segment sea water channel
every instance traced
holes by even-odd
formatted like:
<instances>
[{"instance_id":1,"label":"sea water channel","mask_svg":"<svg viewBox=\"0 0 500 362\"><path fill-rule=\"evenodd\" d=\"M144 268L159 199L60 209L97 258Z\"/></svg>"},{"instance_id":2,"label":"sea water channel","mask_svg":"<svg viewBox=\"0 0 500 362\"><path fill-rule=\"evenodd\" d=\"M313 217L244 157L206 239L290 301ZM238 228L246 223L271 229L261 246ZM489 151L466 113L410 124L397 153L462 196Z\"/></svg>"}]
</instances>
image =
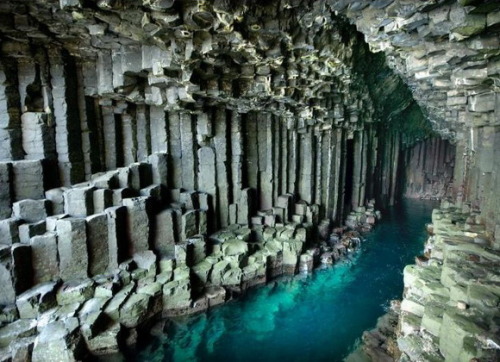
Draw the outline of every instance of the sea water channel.
<instances>
[{"instance_id":1,"label":"sea water channel","mask_svg":"<svg viewBox=\"0 0 500 362\"><path fill-rule=\"evenodd\" d=\"M426 236L424 224L430 222L432 208L436 206L436 202L420 200L406 200L400 205L389 209L359 249L348 258L330 268L318 270L306 277L300 276L287 280L276 281L250 291L239 299L205 313L170 323L161 337L155 337L143 348L135 359L141 361L172 361L177 362L194 361L240 362L288 361L342 361L359 343L363 331L374 327L378 318L387 310L390 300L401 298L403 287L402 271L405 265L413 263L415 256L421 254Z\"/></svg>"}]
</instances>

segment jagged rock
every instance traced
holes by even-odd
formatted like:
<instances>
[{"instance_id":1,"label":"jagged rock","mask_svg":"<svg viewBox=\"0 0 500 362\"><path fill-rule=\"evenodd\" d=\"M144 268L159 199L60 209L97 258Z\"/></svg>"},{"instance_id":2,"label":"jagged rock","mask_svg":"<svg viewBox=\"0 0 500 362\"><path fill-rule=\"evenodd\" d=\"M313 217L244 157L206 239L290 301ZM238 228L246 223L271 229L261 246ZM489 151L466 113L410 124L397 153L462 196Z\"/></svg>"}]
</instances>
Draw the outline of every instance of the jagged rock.
<instances>
[{"instance_id":1,"label":"jagged rock","mask_svg":"<svg viewBox=\"0 0 500 362\"><path fill-rule=\"evenodd\" d=\"M11 245L20 242L19 235L19 226L21 221L15 218L7 218L0 221L0 244Z\"/></svg>"},{"instance_id":2,"label":"jagged rock","mask_svg":"<svg viewBox=\"0 0 500 362\"><path fill-rule=\"evenodd\" d=\"M94 294L95 285L93 281L89 279L84 280L74 280L66 282L60 287L56 295L58 305L63 305L83 302L91 298Z\"/></svg>"},{"instance_id":3,"label":"jagged rock","mask_svg":"<svg viewBox=\"0 0 500 362\"><path fill-rule=\"evenodd\" d=\"M130 296L125 303L121 306L120 311L120 316L119 320L121 324L129 328L132 328L137 326L142 319L143 321L148 311L151 296L146 294L141 293L137 293Z\"/></svg>"},{"instance_id":4,"label":"jagged rock","mask_svg":"<svg viewBox=\"0 0 500 362\"><path fill-rule=\"evenodd\" d=\"M18 338L10 344L10 348L12 356L12 361L18 362L31 360L33 348L34 347L35 337L31 336L32 337Z\"/></svg>"},{"instance_id":5,"label":"jagged rock","mask_svg":"<svg viewBox=\"0 0 500 362\"><path fill-rule=\"evenodd\" d=\"M133 258L138 268L145 269L148 273L148 275L152 275L153 277L156 273L157 269L157 257L152 251L148 250L147 251L136 253Z\"/></svg>"},{"instance_id":6,"label":"jagged rock","mask_svg":"<svg viewBox=\"0 0 500 362\"><path fill-rule=\"evenodd\" d=\"M25 160L21 161L12 162L12 168L14 180L17 180L13 183L15 199L17 201L27 199L42 199L44 195L44 169L40 160Z\"/></svg>"},{"instance_id":7,"label":"jagged rock","mask_svg":"<svg viewBox=\"0 0 500 362\"><path fill-rule=\"evenodd\" d=\"M25 200L19 201L13 204L12 208L13 210L13 217L23 220L29 223L35 223L44 220L49 214L48 210L49 204L48 200L31 200L27 199Z\"/></svg>"},{"instance_id":8,"label":"jagged rock","mask_svg":"<svg viewBox=\"0 0 500 362\"><path fill-rule=\"evenodd\" d=\"M197 235L198 233L198 212L195 210L190 210L192 211L188 211L182 215L182 222L181 237L184 241L193 236Z\"/></svg>"},{"instance_id":9,"label":"jagged rock","mask_svg":"<svg viewBox=\"0 0 500 362\"><path fill-rule=\"evenodd\" d=\"M131 283L121 289L110 301L105 308L104 313L111 319L115 322L119 320L119 312L120 308L135 289L135 283Z\"/></svg>"},{"instance_id":10,"label":"jagged rock","mask_svg":"<svg viewBox=\"0 0 500 362\"><path fill-rule=\"evenodd\" d=\"M56 321L45 326L35 340L32 357L32 361L37 362L46 361L56 356L62 361L75 361L81 358L84 343L79 330L79 326L77 318L69 318L63 321Z\"/></svg>"},{"instance_id":11,"label":"jagged rock","mask_svg":"<svg viewBox=\"0 0 500 362\"><path fill-rule=\"evenodd\" d=\"M40 284L17 297L16 302L17 309L18 309L20 318L26 319L33 318L37 318L39 314L41 314L57 305L56 296L56 289L58 284L55 282L47 282L49 283Z\"/></svg>"},{"instance_id":12,"label":"jagged rock","mask_svg":"<svg viewBox=\"0 0 500 362\"><path fill-rule=\"evenodd\" d=\"M0 218L8 218L11 213L11 204L12 200L11 193L11 189L10 191L12 181L11 179L12 171L12 167L11 163L4 162L0 162Z\"/></svg>"},{"instance_id":13,"label":"jagged rock","mask_svg":"<svg viewBox=\"0 0 500 362\"><path fill-rule=\"evenodd\" d=\"M119 341L122 328L120 324L115 322L110 325L107 329L101 332L95 336L91 338L86 338L86 344L89 351L94 355L106 355L120 352L119 351Z\"/></svg>"},{"instance_id":14,"label":"jagged rock","mask_svg":"<svg viewBox=\"0 0 500 362\"><path fill-rule=\"evenodd\" d=\"M303 246L318 236L329 237L330 222L341 223L350 211L346 226L368 230L381 215L368 200L377 196L377 203L394 204L400 191L411 197L435 198L452 197L458 202L434 217L435 244L419 267L405 269L406 294L401 304L404 358L425 359L435 355L419 347L419 338L437 338L444 313L438 305L467 303L467 312L495 313L498 291L488 278L495 273L496 253L484 252L484 244L498 249L498 141L499 98L498 91L498 6L492 2L465 1L451 2L341 1L277 2L233 4L224 1L184 2L147 0L136 4L111 1L62 0L58 3L4 0L0 6L2 55L0 66L0 219L0 259L1 303L10 303L32 284L60 278L66 281L113 272L116 278L99 284L95 295L112 298L105 314L118 321L117 311L126 306L132 313L130 325L135 325L148 315L133 309L134 289L152 288L149 302L139 298L137 302L158 308L154 283L164 284L163 295L173 295L169 309L183 314L191 304L198 311L224 298L202 294L207 282L237 290L296 269L311 270L319 249L303 254ZM82 332L91 351L115 350L120 325L94 331L95 317ZM66 338L56 342L45 336L45 345L69 358L81 358L66 351L75 347L72 325L54 329ZM323 248L320 259L330 263L360 242L351 237ZM44 317L39 327L52 325L58 313L72 319L88 294ZM478 342L466 335L453 358L470 359ZM212 234L223 226L251 223L255 228L232 226L228 232ZM33 356L43 360L45 352L35 345ZM385 58L371 54L368 49L385 52ZM475 211L467 217L459 210ZM161 275L156 275L159 255ZM434 137L433 131L450 142Z\"/></svg>"},{"instance_id":15,"label":"jagged rock","mask_svg":"<svg viewBox=\"0 0 500 362\"><path fill-rule=\"evenodd\" d=\"M170 209L166 209L156 215L154 237L154 248L158 251L159 255L164 257L173 255L174 251L174 245L176 241L176 235L179 231L176 230L177 225L176 218L180 216L175 210Z\"/></svg>"},{"instance_id":16,"label":"jagged rock","mask_svg":"<svg viewBox=\"0 0 500 362\"><path fill-rule=\"evenodd\" d=\"M21 224L19 227L19 241L24 244L29 244L31 238L37 235L41 235L44 234L44 233L47 228L46 224L46 220L41 220L41 221L33 223L25 224Z\"/></svg>"},{"instance_id":17,"label":"jagged rock","mask_svg":"<svg viewBox=\"0 0 500 362\"><path fill-rule=\"evenodd\" d=\"M15 244L11 246L0 245L0 280L3 287L3 293L0 294L0 304L6 305L15 303L15 297L29 288L32 284L31 271L31 251L28 245Z\"/></svg>"},{"instance_id":18,"label":"jagged rock","mask_svg":"<svg viewBox=\"0 0 500 362\"><path fill-rule=\"evenodd\" d=\"M169 313L169 310L181 310L189 307L191 303L191 289L189 280L183 279L185 280L176 280L166 283L163 287L163 307L167 314Z\"/></svg>"},{"instance_id":19,"label":"jagged rock","mask_svg":"<svg viewBox=\"0 0 500 362\"><path fill-rule=\"evenodd\" d=\"M222 245L222 249L221 249L224 256L240 256L246 254L248 251L248 243L244 241L236 239L226 240Z\"/></svg>"},{"instance_id":20,"label":"jagged rock","mask_svg":"<svg viewBox=\"0 0 500 362\"><path fill-rule=\"evenodd\" d=\"M19 318L19 314L16 306L11 304L2 308L2 310L0 314L0 325L11 323Z\"/></svg>"},{"instance_id":21,"label":"jagged rock","mask_svg":"<svg viewBox=\"0 0 500 362\"><path fill-rule=\"evenodd\" d=\"M35 319L20 319L3 327L0 327L0 348L8 347L11 342L18 338L29 337L35 335L37 323Z\"/></svg>"}]
</instances>

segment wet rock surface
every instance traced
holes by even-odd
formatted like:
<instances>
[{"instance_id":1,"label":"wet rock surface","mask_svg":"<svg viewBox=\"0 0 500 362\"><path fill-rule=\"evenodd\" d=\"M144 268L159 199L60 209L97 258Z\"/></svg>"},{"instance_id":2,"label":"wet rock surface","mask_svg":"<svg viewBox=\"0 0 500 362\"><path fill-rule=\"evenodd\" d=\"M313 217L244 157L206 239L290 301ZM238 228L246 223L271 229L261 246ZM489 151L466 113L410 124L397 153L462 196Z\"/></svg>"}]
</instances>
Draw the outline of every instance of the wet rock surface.
<instances>
[{"instance_id":1,"label":"wet rock surface","mask_svg":"<svg viewBox=\"0 0 500 362\"><path fill-rule=\"evenodd\" d=\"M455 199L464 215L477 210L464 235L454 229L461 217L444 228L453 238L476 233L474 245L498 247L500 190L498 146L499 94L499 7L496 1L267 1L82 1L78 0L4 1L0 5L0 300L5 336L0 357L45 360L50 350L71 361L88 352L99 354L117 350L117 341L134 342L137 324L158 314L178 315L211 307L271 277L311 270L317 263L330 264L359 243L358 235L332 225L369 231L377 218L372 198L381 206L393 204L399 196ZM417 294L402 301L401 346L405 358L418 359L423 352L455 359L472 355L477 341L464 330L481 330L492 321L474 318L476 307L491 316L497 290L488 280L493 256L471 249L454 248L455 238L419 260L418 270L426 267L436 291L429 292L436 306L427 308ZM430 349L420 352L420 324L433 333L425 340ZM442 324L459 331L436 341ZM440 286L431 272L441 262ZM468 285L478 275L488 281L485 285ZM19 340L10 341L13 323L20 334ZM473 264L457 271L461 257ZM459 356L450 350L459 339ZM436 236L445 224L434 222ZM24 321L36 320L36 332ZM436 134L453 142L428 138ZM447 311L448 299L457 310ZM311 240L324 241L311 247Z\"/></svg>"},{"instance_id":2,"label":"wet rock surface","mask_svg":"<svg viewBox=\"0 0 500 362\"><path fill-rule=\"evenodd\" d=\"M362 351L374 360L425 361L496 361L500 356L498 336L498 305L500 294L497 283L500 258L498 250L485 236L486 228L479 222L479 212L470 212L468 206L444 202L440 209L434 209L431 226L432 234L428 239L425 248L425 257L419 258L420 262L415 265L408 265L404 271L405 292L402 300L393 302L393 310L381 318L375 330L364 333ZM356 361L357 354L351 357ZM392 321L388 326L386 321Z\"/></svg>"},{"instance_id":3,"label":"wet rock surface","mask_svg":"<svg viewBox=\"0 0 500 362\"><path fill-rule=\"evenodd\" d=\"M65 361L87 359L91 356L116 353L121 350L123 344L134 344L135 338L128 340L149 322L161 317L175 317L207 310L238 296L247 289L256 286L283 275L293 275L299 272L311 272L315 266L334 263L361 244L362 238L357 230L364 224L359 220L367 215L374 218L376 213L371 202L368 207L352 213L350 226L335 229L323 243L317 245L310 236L313 223L273 223L273 226L259 224L247 226L235 224L212 235L208 238L187 239L185 243L173 243L172 247L176 250L175 257L159 257L151 251L135 253L133 258L119 264L116 268L90 278L76 279L78 273L68 280L39 284L18 296L14 307L5 307L0 315L0 347L3 355L35 361L46 361L54 356Z\"/></svg>"}]
</instances>

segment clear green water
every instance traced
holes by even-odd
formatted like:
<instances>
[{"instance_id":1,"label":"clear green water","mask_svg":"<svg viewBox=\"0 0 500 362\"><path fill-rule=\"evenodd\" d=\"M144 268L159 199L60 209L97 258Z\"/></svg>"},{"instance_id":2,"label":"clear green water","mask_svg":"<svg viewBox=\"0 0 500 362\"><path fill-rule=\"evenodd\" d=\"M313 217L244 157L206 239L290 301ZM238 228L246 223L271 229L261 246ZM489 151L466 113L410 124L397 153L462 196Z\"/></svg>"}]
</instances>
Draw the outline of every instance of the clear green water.
<instances>
[{"instance_id":1,"label":"clear green water","mask_svg":"<svg viewBox=\"0 0 500 362\"><path fill-rule=\"evenodd\" d=\"M430 214L436 203L418 200L404 203L389 210L358 251L347 260L327 269L317 271L308 277L298 277L285 281L278 281L251 291L237 301L229 303L212 311L172 324L162 338L156 338L137 355L139 361L288 361L341 361L354 349L364 331L375 326L377 318L383 314L391 299L400 298L403 288L402 270L406 264L413 263L414 257L421 252L425 238L424 224L430 221Z\"/></svg>"}]
</instances>

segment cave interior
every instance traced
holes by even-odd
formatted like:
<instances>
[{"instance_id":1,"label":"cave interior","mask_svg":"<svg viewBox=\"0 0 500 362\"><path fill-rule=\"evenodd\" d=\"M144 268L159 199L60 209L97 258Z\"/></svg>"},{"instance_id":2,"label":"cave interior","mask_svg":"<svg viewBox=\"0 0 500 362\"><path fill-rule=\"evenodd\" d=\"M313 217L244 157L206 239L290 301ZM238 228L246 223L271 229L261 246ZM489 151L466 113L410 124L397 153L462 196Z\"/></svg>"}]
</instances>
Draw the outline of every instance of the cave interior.
<instances>
[{"instance_id":1,"label":"cave interior","mask_svg":"<svg viewBox=\"0 0 500 362\"><path fill-rule=\"evenodd\" d=\"M80 359L79 354L105 354L119 349L120 336L157 315L174 316L202 311L280 274L293 274L316 262L312 250L338 228L370 228L379 213L406 198L440 200L442 208L433 214L435 242L447 244L426 255L444 270L436 280L449 290L442 300L431 300L446 305L467 304L467 316L441 310L439 326L463 318L484 332L473 332L468 324L454 340L438 328L431 333L439 355L449 361L492 355L498 348L498 275L500 227L500 4L496 0L420 1L388 0L280 0L259 1L199 0L2 0L0 7L0 325L0 355L2 359L44 361L56 352L64 360ZM75 304L92 311L77 319L51 318L44 312ZM465 275L450 266L463 259L474 263ZM420 329L399 331L402 337L426 334ZM473 304L482 292L491 303ZM426 324L426 312L410 310ZM410 361L417 359L400 344ZM105 314L109 323L96 323Z\"/></svg>"}]
</instances>

